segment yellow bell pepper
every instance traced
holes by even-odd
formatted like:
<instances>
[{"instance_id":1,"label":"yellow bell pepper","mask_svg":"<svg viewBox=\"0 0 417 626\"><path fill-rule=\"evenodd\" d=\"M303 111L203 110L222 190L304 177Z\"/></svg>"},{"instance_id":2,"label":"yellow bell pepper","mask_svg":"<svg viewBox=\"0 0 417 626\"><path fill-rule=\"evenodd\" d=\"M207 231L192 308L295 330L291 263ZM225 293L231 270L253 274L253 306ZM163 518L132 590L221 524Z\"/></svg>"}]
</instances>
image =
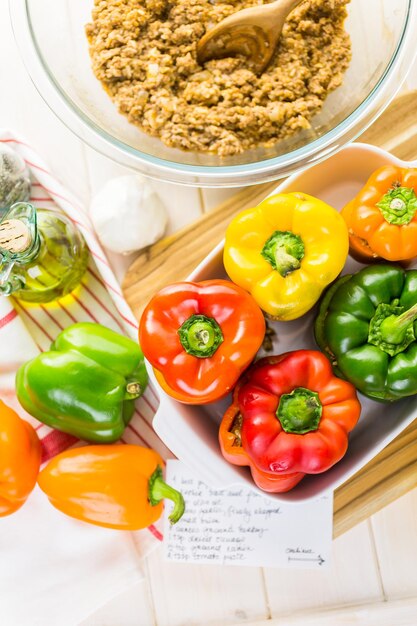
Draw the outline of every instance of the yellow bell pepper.
<instances>
[{"instance_id":1,"label":"yellow bell pepper","mask_svg":"<svg viewBox=\"0 0 417 626\"><path fill-rule=\"evenodd\" d=\"M346 262L349 244L348 231L344 220L335 209L318 199L303 193L289 193L271 196L256 207L242 212L228 225L224 250L224 266L231 280L251 293L258 304L271 318L283 321L297 319L311 309L317 301L325 287L337 277Z\"/></svg>"}]
</instances>

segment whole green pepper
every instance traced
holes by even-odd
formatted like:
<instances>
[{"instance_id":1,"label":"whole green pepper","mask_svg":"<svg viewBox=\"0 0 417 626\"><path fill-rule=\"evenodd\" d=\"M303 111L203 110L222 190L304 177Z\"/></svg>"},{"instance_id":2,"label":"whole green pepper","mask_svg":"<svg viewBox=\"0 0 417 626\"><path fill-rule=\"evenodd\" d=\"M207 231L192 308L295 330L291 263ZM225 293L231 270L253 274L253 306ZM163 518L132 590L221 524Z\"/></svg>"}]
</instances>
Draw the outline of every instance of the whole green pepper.
<instances>
[{"instance_id":1,"label":"whole green pepper","mask_svg":"<svg viewBox=\"0 0 417 626\"><path fill-rule=\"evenodd\" d=\"M76 323L59 334L49 351L41 354L19 368L17 373L16 384L17 396L21 404L27 412L49 426L91 442L110 443L117 441L122 435L134 412L134 402L145 390L148 380L142 352L137 343L99 324L87 323Z\"/></svg>"},{"instance_id":2,"label":"whole green pepper","mask_svg":"<svg viewBox=\"0 0 417 626\"><path fill-rule=\"evenodd\" d=\"M391 401L417 394L417 270L405 270L395 265L379 265L364 268L356 274L342 277L330 288L323 298L315 325L315 334L318 345L331 359L337 372L356 386L365 395L378 401Z\"/></svg>"}]
</instances>

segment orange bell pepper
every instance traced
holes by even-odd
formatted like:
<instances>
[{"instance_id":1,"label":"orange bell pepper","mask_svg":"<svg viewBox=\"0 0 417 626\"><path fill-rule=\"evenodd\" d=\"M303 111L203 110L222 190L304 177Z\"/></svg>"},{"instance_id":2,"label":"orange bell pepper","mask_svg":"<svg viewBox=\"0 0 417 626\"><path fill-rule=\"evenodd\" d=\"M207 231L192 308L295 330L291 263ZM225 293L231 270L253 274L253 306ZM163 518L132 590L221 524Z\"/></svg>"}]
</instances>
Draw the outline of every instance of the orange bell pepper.
<instances>
[{"instance_id":1,"label":"orange bell pepper","mask_svg":"<svg viewBox=\"0 0 417 626\"><path fill-rule=\"evenodd\" d=\"M15 411L0 401L0 517L6 516L15 512L24 504L34 487L39 471L41 459L41 445L35 431L31 425L20 418Z\"/></svg>"},{"instance_id":2,"label":"orange bell pepper","mask_svg":"<svg viewBox=\"0 0 417 626\"><path fill-rule=\"evenodd\" d=\"M391 261L408 261L417 256L417 169L403 168L389 165L381 168L374 172L357 196L343 208L342 215L346 222L349 231L350 253L360 261L368 263L382 258Z\"/></svg>"},{"instance_id":3,"label":"orange bell pepper","mask_svg":"<svg viewBox=\"0 0 417 626\"><path fill-rule=\"evenodd\" d=\"M93 524L105 527L124 530L136 530L144 528L155 522L161 516L163 508L162 498L170 498L174 503L174 508L169 518L172 523L176 523L184 513L185 507L182 495L163 481L162 474L163 460L154 450L134 445L96 445L68 450L54 457L39 475L38 484L48 497L53 506L68 516Z\"/></svg>"},{"instance_id":4,"label":"orange bell pepper","mask_svg":"<svg viewBox=\"0 0 417 626\"><path fill-rule=\"evenodd\" d=\"M205 404L222 398L232 390L241 374L252 361L263 342L265 333L265 322L262 312L252 297L242 288L227 280L217 279L198 283L186 282L174 283L160 290L151 300L145 309L140 321L139 342L145 356L154 368L157 380L166 393L180 402L192 404Z\"/></svg>"}]
</instances>

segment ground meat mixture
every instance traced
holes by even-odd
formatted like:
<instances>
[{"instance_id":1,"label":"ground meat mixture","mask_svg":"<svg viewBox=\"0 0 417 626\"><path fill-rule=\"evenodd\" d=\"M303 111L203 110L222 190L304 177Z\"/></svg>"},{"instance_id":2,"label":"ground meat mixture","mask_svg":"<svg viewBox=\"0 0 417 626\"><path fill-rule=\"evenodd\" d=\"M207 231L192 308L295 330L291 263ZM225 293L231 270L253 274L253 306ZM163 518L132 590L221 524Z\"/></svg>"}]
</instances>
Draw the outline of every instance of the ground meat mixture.
<instances>
[{"instance_id":1,"label":"ground meat mixture","mask_svg":"<svg viewBox=\"0 0 417 626\"><path fill-rule=\"evenodd\" d=\"M196 62L196 44L208 28L227 16L243 8L259 4L266 4L268 0L95 0L91 23L86 26L94 72L121 112L133 123L170 146L187 150L210 152L223 156L236 154L259 145L270 146L298 130L310 128L310 119L320 110L327 95L341 84L344 72L350 62L350 40L344 29L347 0L306 0L290 14L275 55L268 69L260 76L252 73L242 57L208 61L203 68Z\"/></svg>"}]
</instances>

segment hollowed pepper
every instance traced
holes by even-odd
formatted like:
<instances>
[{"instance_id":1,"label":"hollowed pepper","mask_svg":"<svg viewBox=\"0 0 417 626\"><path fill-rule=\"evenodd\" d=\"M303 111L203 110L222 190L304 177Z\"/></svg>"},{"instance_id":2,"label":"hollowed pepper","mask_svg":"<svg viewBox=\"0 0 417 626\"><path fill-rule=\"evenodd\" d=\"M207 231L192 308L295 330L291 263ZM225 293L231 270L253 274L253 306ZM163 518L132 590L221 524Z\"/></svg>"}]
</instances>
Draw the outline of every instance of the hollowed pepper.
<instances>
[{"instance_id":1,"label":"hollowed pepper","mask_svg":"<svg viewBox=\"0 0 417 626\"><path fill-rule=\"evenodd\" d=\"M41 462L41 445L36 433L30 424L21 419L10 407L0 401L0 517L10 515L19 509L25 502L35 486Z\"/></svg>"},{"instance_id":2,"label":"hollowed pepper","mask_svg":"<svg viewBox=\"0 0 417 626\"><path fill-rule=\"evenodd\" d=\"M342 277L328 291L323 298L315 326L315 334L318 345L331 359L337 372L354 384L359 391L371 398L382 401L392 401L417 393L417 270L405 270L400 267L391 265L367 266L356 274Z\"/></svg>"},{"instance_id":3,"label":"hollowed pepper","mask_svg":"<svg viewBox=\"0 0 417 626\"><path fill-rule=\"evenodd\" d=\"M65 514L77 519L101 526L123 530L138 530L146 527L158 520L162 513L164 498L171 499L175 505L169 517L171 523L176 523L184 513L185 507L182 495L164 482L162 474L163 460L154 450L133 445L115 445L111 446L97 445L72 449L58 455L52 459L39 475L38 484L48 497L52 505Z\"/></svg>"},{"instance_id":4,"label":"hollowed pepper","mask_svg":"<svg viewBox=\"0 0 417 626\"><path fill-rule=\"evenodd\" d=\"M250 292L260 307L272 318L284 321L296 319L311 309L319 298L324 288L336 278L344 266L348 252L348 234L346 225L338 212L327 204L311 196L301 193L290 193L271 196L254 208L241 212L227 227L224 251L224 265L227 273L234 282Z\"/></svg>"},{"instance_id":5,"label":"hollowed pepper","mask_svg":"<svg viewBox=\"0 0 417 626\"><path fill-rule=\"evenodd\" d=\"M47 425L85 440L100 443L109 443L117 441L123 433L134 412L134 402L144 391L148 381L142 352L137 343L99 324L87 323L76 323L59 334L49 351L41 354L25 364L18 371L16 381L17 398L28 413Z\"/></svg>"},{"instance_id":6,"label":"hollowed pepper","mask_svg":"<svg viewBox=\"0 0 417 626\"><path fill-rule=\"evenodd\" d=\"M235 390L233 404L225 413L219 431L219 439L223 456L232 464L250 467L254 481L260 489L269 492L284 492L290 490L307 474L315 474L325 472L343 457L348 447L348 434L357 423L360 413L360 405L353 385L334 376L330 362L318 351L301 350L261 359L247 371Z\"/></svg>"},{"instance_id":7,"label":"hollowed pepper","mask_svg":"<svg viewBox=\"0 0 417 626\"><path fill-rule=\"evenodd\" d=\"M365 185L357 195L342 211L342 215L345 220L349 230L350 249L353 256L364 262L370 262L377 259L385 259L391 261L407 261L417 256L417 169L402 168L393 165L389 165L378 169L371 176Z\"/></svg>"},{"instance_id":8,"label":"hollowed pepper","mask_svg":"<svg viewBox=\"0 0 417 626\"><path fill-rule=\"evenodd\" d=\"M251 296L239 287L227 280L211 280L198 283L185 282L172 284L158 292L147 306L141 318L139 337L145 355L155 369L156 376L163 389L174 398L185 403L204 404L221 398L233 388L242 372L250 364L264 339L265 325L263 314Z\"/></svg>"}]
</instances>

